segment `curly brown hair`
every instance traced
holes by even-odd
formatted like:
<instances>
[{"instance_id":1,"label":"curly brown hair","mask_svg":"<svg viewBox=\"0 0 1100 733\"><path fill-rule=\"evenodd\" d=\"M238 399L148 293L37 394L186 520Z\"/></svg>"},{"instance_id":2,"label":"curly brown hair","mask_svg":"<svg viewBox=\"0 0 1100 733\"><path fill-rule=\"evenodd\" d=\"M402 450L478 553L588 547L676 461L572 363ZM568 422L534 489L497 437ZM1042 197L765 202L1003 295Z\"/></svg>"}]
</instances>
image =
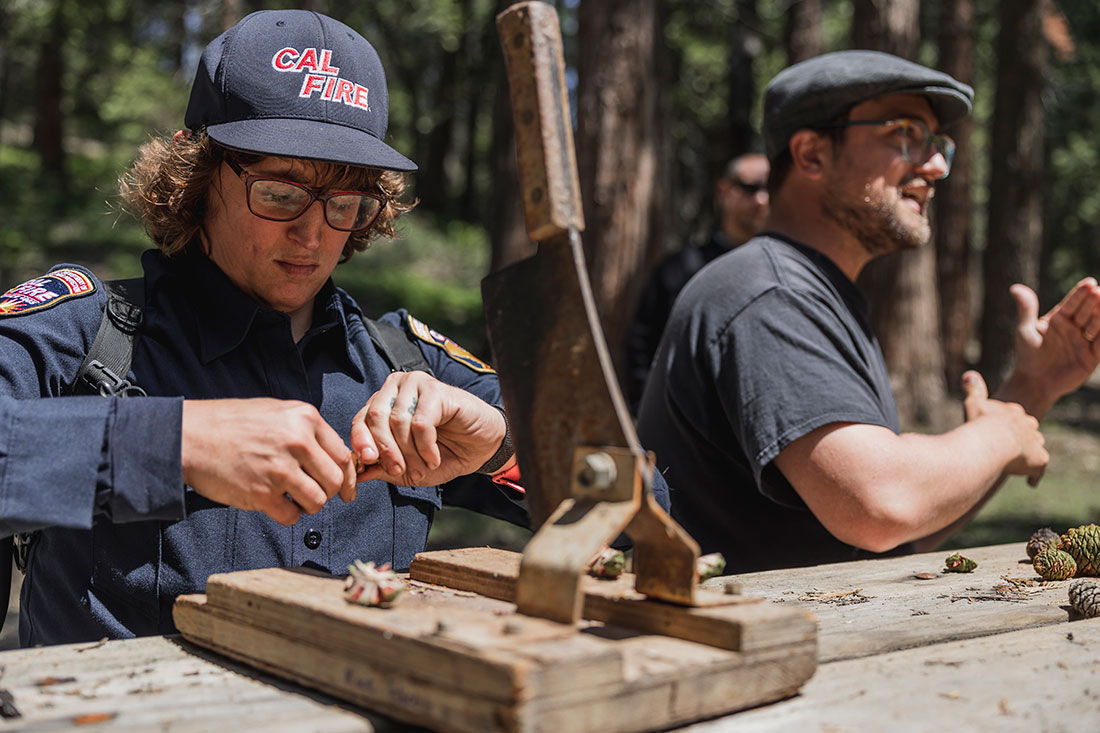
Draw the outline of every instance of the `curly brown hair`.
<instances>
[{"instance_id":1,"label":"curly brown hair","mask_svg":"<svg viewBox=\"0 0 1100 733\"><path fill-rule=\"evenodd\" d=\"M164 254L171 256L182 252L196 240L206 213L206 195L222 161L231 160L243 166L257 162L267 156L228 149L218 144L201 129L192 134L155 138L141 147L134 163L120 178L119 189L127 209L141 221L148 235ZM314 165L321 187L345 190L378 190L387 200L373 226L364 231L351 233L339 261L345 262L356 252L367 249L371 240L381 236L395 236L393 225L397 217L415 205L398 202L406 186L406 173L319 161L308 161Z\"/></svg>"}]
</instances>

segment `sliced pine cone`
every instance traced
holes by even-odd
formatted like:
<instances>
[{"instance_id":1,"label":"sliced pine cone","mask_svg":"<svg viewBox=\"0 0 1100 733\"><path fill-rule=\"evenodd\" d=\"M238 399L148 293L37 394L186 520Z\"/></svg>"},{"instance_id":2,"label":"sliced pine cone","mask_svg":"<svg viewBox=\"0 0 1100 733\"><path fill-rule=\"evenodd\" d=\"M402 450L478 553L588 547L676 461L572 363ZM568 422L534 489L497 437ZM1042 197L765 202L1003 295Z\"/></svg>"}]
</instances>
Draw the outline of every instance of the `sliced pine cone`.
<instances>
[{"instance_id":1,"label":"sliced pine cone","mask_svg":"<svg viewBox=\"0 0 1100 733\"><path fill-rule=\"evenodd\" d=\"M1036 572L1045 580L1063 580L1074 577L1077 568L1076 563L1071 555L1061 550L1047 547L1037 554L1033 561L1033 566Z\"/></svg>"},{"instance_id":2,"label":"sliced pine cone","mask_svg":"<svg viewBox=\"0 0 1100 733\"><path fill-rule=\"evenodd\" d=\"M1100 581L1090 578L1076 580L1070 584L1068 591L1070 604L1075 611L1086 618L1090 618L1100 616Z\"/></svg>"},{"instance_id":3,"label":"sliced pine cone","mask_svg":"<svg viewBox=\"0 0 1100 733\"><path fill-rule=\"evenodd\" d=\"M625 569L625 556L623 552L609 547L603 549L589 564L588 573L594 577L611 579L619 577Z\"/></svg>"},{"instance_id":4,"label":"sliced pine cone","mask_svg":"<svg viewBox=\"0 0 1100 733\"><path fill-rule=\"evenodd\" d=\"M1033 561L1039 552L1049 547L1057 549L1061 541L1060 535L1048 527L1037 530L1029 539L1026 546L1026 550L1029 558Z\"/></svg>"},{"instance_id":5,"label":"sliced pine cone","mask_svg":"<svg viewBox=\"0 0 1100 733\"><path fill-rule=\"evenodd\" d=\"M699 557L696 562L696 569L699 576L699 582L701 583L713 577L719 576L724 572L726 565L726 561L722 553L710 553Z\"/></svg>"},{"instance_id":6,"label":"sliced pine cone","mask_svg":"<svg viewBox=\"0 0 1100 733\"><path fill-rule=\"evenodd\" d=\"M1072 556L1076 563L1078 576L1095 576L1100 575L1100 528L1095 523L1069 529L1061 538L1059 549L1066 551Z\"/></svg>"},{"instance_id":7,"label":"sliced pine cone","mask_svg":"<svg viewBox=\"0 0 1100 733\"><path fill-rule=\"evenodd\" d=\"M945 559L945 568L944 572L968 573L973 571L977 566L976 562L958 553L955 553Z\"/></svg>"}]
</instances>

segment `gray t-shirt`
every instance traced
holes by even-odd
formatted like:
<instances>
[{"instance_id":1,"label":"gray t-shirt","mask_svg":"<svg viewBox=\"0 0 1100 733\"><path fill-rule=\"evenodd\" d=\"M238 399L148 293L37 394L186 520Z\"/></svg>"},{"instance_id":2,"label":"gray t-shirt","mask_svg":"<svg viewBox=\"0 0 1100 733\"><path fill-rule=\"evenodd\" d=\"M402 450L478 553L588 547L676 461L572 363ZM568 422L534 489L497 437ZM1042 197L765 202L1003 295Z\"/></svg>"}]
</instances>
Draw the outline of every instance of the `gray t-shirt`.
<instances>
[{"instance_id":1,"label":"gray t-shirt","mask_svg":"<svg viewBox=\"0 0 1100 733\"><path fill-rule=\"evenodd\" d=\"M732 573L813 564L871 556L831 537L771 461L791 442L828 423L847 422L879 425L898 431L896 407L882 355L867 319L867 302L852 283L824 254L770 233L756 238L706 266L683 290L672 312L639 411L638 427L642 444L654 452L671 488L673 515L695 537L704 552L722 551Z\"/></svg>"}]
</instances>

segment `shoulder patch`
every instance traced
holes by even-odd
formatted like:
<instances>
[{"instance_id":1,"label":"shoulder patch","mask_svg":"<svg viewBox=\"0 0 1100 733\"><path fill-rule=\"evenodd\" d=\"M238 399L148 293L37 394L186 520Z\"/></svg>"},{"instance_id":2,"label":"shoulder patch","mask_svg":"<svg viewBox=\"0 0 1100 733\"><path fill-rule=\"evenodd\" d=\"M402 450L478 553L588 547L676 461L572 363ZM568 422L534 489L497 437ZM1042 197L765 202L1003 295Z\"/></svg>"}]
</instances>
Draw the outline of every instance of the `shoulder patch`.
<instances>
[{"instance_id":1,"label":"shoulder patch","mask_svg":"<svg viewBox=\"0 0 1100 733\"><path fill-rule=\"evenodd\" d=\"M42 310L52 307L67 299L86 296L96 291L96 284L87 274L75 269L66 268L56 270L13 287L0 297L0 317L15 316Z\"/></svg>"},{"instance_id":2,"label":"shoulder patch","mask_svg":"<svg viewBox=\"0 0 1100 733\"><path fill-rule=\"evenodd\" d=\"M447 337L434 330L430 329L427 325L408 314L407 319L410 330L416 337L425 342L442 349L452 359L476 372L492 374L496 371L487 363L478 358L462 347Z\"/></svg>"}]
</instances>

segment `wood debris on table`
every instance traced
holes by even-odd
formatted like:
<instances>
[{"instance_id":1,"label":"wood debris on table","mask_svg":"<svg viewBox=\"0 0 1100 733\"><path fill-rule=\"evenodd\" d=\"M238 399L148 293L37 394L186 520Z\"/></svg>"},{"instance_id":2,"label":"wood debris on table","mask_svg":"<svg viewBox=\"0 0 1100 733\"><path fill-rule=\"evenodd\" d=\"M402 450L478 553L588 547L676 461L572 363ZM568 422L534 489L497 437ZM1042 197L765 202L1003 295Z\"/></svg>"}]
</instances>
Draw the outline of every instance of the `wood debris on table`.
<instances>
[{"instance_id":1,"label":"wood debris on table","mask_svg":"<svg viewBox=\"0 0 1100 733\"><path fill-rule=\"evenodd\" d=\"M850 591L828 593L817 591L811 591L804 594L797 599L801 601L812 601L829 604L838 605L848 605L865 603L872 599L871 597L863 595L861 588Z\"/></svg>"}]
</instances>

